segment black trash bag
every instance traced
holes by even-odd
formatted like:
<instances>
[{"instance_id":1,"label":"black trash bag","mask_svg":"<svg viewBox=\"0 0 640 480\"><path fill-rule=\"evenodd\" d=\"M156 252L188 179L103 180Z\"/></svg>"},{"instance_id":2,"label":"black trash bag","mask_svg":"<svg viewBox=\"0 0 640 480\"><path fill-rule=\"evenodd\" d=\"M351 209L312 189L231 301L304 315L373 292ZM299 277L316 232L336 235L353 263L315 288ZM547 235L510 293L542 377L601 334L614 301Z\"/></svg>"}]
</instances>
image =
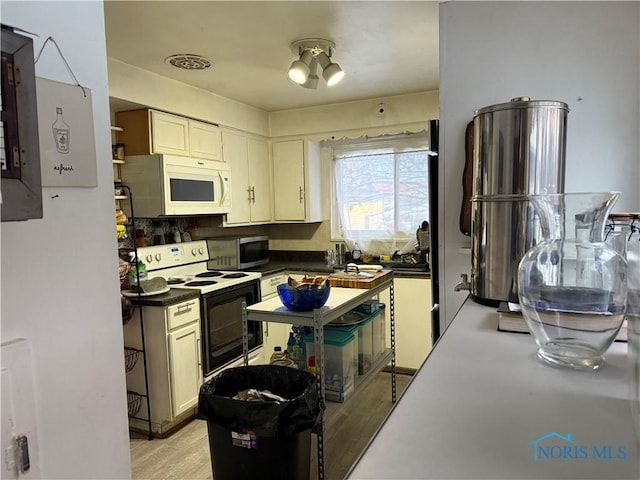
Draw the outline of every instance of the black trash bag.
<instances>
[{"instance_id":1,"label":"black trash bag","mask_svg":"<svg viewBox=\"0 0 640 480\"><path fill-rule=\"evenodd\" d=\"M198 418L237 432L252 431L257 435L266 437L287 436L311 429L316 425L324 406L316 385L316 379L313 374L288 367L275 365L257 365L227 369L202 386L199 393ZM239 392L248 389L267 390L288 400L278 403L238 400L231 398Z\"/></svg>"}]
</instances>

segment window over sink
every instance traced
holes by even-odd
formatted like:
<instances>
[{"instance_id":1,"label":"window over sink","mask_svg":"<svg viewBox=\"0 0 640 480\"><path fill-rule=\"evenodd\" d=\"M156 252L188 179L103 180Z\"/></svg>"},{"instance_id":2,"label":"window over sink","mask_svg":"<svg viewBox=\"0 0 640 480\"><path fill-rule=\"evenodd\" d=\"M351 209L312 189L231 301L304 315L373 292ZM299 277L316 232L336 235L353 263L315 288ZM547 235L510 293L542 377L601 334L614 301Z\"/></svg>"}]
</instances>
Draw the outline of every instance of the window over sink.
<instances>
[{"instance_id":1,"label":"window over sink","mask_svg":"<svg viewBox=\"0 0 640 480\"><path fill-rule=\"evenodd\" d=\"M359 249L375 254L389 254L401 249L406 243L416 240L416 231L423 221L429 221L430 178L428 164L428 137L425 131L420 133L324 142L330 149L332 157L332 238L344 240L351 249L357 242Z\"/></svg>"}]
</instances>

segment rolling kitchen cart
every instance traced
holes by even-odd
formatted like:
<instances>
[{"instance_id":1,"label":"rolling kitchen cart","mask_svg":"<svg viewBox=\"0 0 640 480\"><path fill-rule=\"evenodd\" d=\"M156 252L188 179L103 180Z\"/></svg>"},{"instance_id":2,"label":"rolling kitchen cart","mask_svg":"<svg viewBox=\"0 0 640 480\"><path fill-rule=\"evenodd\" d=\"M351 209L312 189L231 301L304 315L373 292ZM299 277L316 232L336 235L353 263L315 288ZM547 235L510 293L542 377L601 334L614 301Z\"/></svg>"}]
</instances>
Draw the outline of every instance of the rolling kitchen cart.
<instances>
[{"instance_id":1,"label":"rolling kitchen cart","mask_svg":"<svg viewBox=\"0 0 640 480\"><path fill-rule=\"evenodd\" d=\"M243 308L243 328L244 362L248 365L247 320L273 322L312 327L314 332L315 349L317 364L316 377L321 396L325 399L325 377L324 326L338 318L389 288L390 294L390 303L387 310L389 314L390 330L390 349L386 349L374 362L371 369L363 375L357 376L355 388L358 389L391 362L392 384L392 402L396 402L395 330L393 271L382 271L377 282L372 282L369 288L357 288L331 287L331 292L328 300L323 307L309 312L297 312L286 309L277 297ZM324 479L324 435L326 424L324 414L320 418L317 430L317 436L318 478ZM327 421L340 407L341 403L331 403L331 407L326 411Z\"/></svg>"}]
</instances>

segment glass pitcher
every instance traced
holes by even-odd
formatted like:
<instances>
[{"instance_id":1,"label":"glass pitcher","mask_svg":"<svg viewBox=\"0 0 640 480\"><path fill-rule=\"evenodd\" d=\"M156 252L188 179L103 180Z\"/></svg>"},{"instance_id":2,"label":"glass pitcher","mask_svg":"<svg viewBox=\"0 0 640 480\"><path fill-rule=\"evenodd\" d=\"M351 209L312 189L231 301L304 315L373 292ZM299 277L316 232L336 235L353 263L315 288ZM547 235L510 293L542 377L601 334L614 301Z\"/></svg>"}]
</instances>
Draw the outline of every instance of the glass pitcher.
<instances>
[{"instance_id":1,"label":"glass pitcher","mask_svg":"<svg viewBox=\"0 0 640 480\"><path fill-rule=\"evenodd\" d=\"M539 218L544 239L523 256L518 269L518 296L526 323L538 346L537 356L547 365L580 369L598 369L604 361L604 354L614 340L625 317L627 297L627 263L624 257L604 241L604 226L612 208L619 195L618 191L598 193L577 193L530 195L531 201Z\"/></svg>"}]
</instances>

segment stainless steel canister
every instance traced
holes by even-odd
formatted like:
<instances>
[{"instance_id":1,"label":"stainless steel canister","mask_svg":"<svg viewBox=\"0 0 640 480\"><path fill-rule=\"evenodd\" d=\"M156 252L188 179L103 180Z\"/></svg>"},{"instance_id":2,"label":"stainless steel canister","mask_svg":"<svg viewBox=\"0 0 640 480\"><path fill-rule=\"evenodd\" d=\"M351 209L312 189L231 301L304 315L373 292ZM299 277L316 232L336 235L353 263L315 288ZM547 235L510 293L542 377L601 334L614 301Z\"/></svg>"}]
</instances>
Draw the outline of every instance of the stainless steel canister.
<instances>
[{"instance_id":1,"label":"stainless steel canister","mask_svg":"<svg viewBox=\"0 0 640 480\"><path fill-rule=\"evenodd\" d=\"M525 252L539 241L539 227L527 195L538 193L563 193L565 175L566 127L569 109L567 104L559 101L533 101L526 97L517 97L506 103L484 107L475 112L474 124L472 219L472 251L471 296L481 303L495 305L502 301L518 301L516 280L518 264Z\"/></svg>"}]
</instances>

